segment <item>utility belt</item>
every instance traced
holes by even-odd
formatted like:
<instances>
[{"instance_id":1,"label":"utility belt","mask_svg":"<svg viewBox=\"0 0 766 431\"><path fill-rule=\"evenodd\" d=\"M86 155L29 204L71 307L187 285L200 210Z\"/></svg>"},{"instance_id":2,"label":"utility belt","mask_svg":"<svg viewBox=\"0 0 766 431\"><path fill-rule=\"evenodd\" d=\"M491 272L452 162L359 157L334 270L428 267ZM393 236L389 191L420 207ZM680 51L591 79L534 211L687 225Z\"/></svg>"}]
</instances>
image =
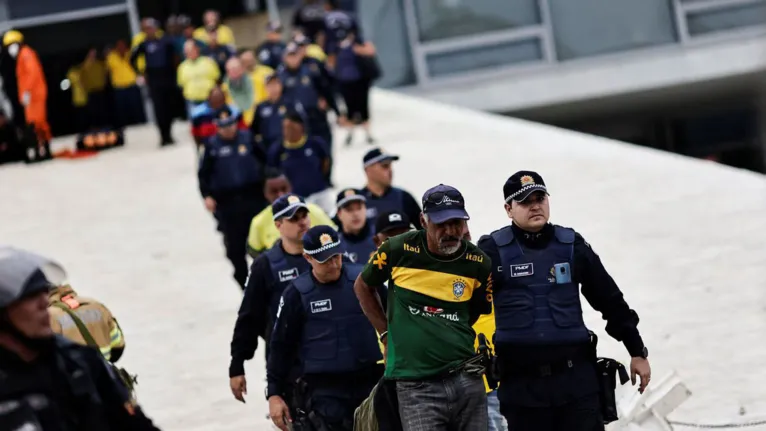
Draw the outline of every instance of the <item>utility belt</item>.
<instances>
[{"instance_id":1,"label":"utility belt","mask_svg":"<svg viewBox=\"0 0 766 431\"><path fill-rule=\"evenodd\" d=\"M623 364L616 360L609 358L598 357L597 350L598 336L594 333L590 331L591 343L592 359L595 363L598 383L601 408L603 423L607 424L618 420L618 413L615 393L617 376L619 375L620 385L624 385L629 379L628 374Z\"/></svg>"},{"instance_id":2,"label":"utility belt","mask_svg":"<svg viewBox=\"0 0 766 431\"><path fill-rule=\"evenodd\" d=\"M310 389L306 381L301 378L296 381L293 390L293 405L291 409L293 414L292 431L332 431L332 429L326 424L324 420L313 408ZM344 429L353 429L353 422L344 425Z\"/></svg>"}]
</instances>

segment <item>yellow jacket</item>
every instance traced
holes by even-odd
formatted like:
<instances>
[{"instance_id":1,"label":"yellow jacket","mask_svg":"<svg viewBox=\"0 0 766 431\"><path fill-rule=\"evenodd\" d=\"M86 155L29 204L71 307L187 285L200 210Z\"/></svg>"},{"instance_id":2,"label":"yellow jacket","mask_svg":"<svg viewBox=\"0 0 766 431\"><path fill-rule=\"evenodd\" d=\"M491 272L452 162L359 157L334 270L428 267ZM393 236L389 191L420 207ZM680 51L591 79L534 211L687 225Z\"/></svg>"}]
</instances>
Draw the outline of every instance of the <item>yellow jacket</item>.
<instances>
[{"instance_id":1,"label":"yellow jacket","mask_svg":"<svg viewBox=\"0 0 766 431\"><path fill-rule=\"evenodd\" d=\"M179 65L177 73L177 80L178 84L183 90L183 95L186 100L195 101L203 101L207 99L211 90L215 87L220 76L220 70L216 62L210 58L205 56L201 56L194 60L186 59Z\"/></svg>"},{"instance_id":2,"label":"yellow jacket","mask_svg":"<svg viewBox=\"0 0 766 431\"><path fill-rule=\"evenodd\" d=\"M216 32L217 34L217 41L219 45L235 45L235 38L233 32L230 27L220 24ZM195 29L192 37L205 43L210 45L210 38L207 31L204 27L200 27Z\"/></svg>"},{"instance_id":3,"label":"yellow jacket","mask_svg":"<svg viewBox=\"0 0 766 431\"><path fill-rule=\"evenodd\" d=\"M319 45L315 44L311 44L306 47L306 56L314 58L322 62L326 62L327 56L323 49Z\"/></svg>"},{"instance_id":4,"label":"yellow jacket","mask_svg":"<svg viewBox=\"0 0 766 431\"><path fill-rule=\"evenodd\" d=\"M267 66L258 64L251 73L252 82L253 82L255 98L254 102L254 106L256 106L267 99L268 97L266 90L266 77L274 73L273 69Z\"/></svg>"},{"instance_id":5,"label":"yellow jacket","mask_svg":"<svg viewBox=\"0 0 766 431\"><path fill-rule=\"evenodd\" d=\"M130 63L130 52L124 54L126 55L121 55L116 51L113 50L107 55L106 62L110 77L112 87L116 89L123 89L131 87L136 84L136 79L137 75Z\"/></svg>"},{"instance_id":6,"label":"yellow jacket","mask_svg":"<svg viewBox=\"0 0 766 431\"><path fill-rule=\"evenodd\" d=\"M478 349L478 335L483 333L486 337L490 348L494 349L492 342L493 335L495 334L496 328L494 309L493 305L491 314L485 315L481 315L477 321L473 326L473 328L476 333L477 337L475 340L475 348ZM487 393L492 392L488 385L485 376L484 380Z\"/></svg>"},{"instance_id":7,"label":"yellow jacket","mask_svg":"<svg viewBox=\"0 0 766 431\"><path fill-rule=\"evenodd\" d=\"M99 92L104 90L106 86L108 73L105 63L99 60L95 60L91 62L83 62L80 66L80 79L83 86L88 93L95 92Z\"/></svg>"},{"instance_id":8,"label":"yellow jacket","mask_svg":"<svg viewBox=\"0 0 766 431\"><path fill-rule=\"evenodd\" d=\"M83 87L80 75L80 70L79 66L74 66L69 69L66 76L70 83L72 94L72 104L76 107L82 107L87 106L88 98L88 94L84 87Z\"/></svg>"},{"instance_id":9,"label":"yellow jacket","mask_svg":"<svg viewBox=\"0 0 766 431\"><path fill-rule=\"evenodd\" d=\"M143 42L146 38L146 34L143 32L138 32L132 39L131 44L131 48L134 49ZM143 73L145 70L146 64L144 55L139 55L136 60L136 65L140 73ZM162 30L157 30L156 34L158 38L161 37L163 33Z\"/></svg>"},{"instance_id":10,"label":"yellow jacket","mask_svg":"<svg viewBox=\"0 0 766 431\"><path fill-rule=\"evenodd\" d=\"M112 352L118 349L122 350L125 346L125 341L121 328L108 308L101 303L93 299L78 296L74 290L68 285L63 285L49 293L49 310L51 326L53 331L78 344L87 345L87 341L68 312L60 307L66 307L77 316L84 325L99 348L104 357L109 361L112 357Z\"/></svg>"},{"instance_id":11,"label":"yellow jacket","mask_svg":"<svg viewBox=\"0 0 766 431\"><path fill-rule=\"evenodd\" d=\"M273 212L270 204L252 219L248 239L248 246L252 252L260 253L271 247L279 238L279 232L276 227L273 220ZM307 203L312 227L320 225L326 225L338 229L327 214L318 206L311 203Z\"/></svg>"}]
</instances>

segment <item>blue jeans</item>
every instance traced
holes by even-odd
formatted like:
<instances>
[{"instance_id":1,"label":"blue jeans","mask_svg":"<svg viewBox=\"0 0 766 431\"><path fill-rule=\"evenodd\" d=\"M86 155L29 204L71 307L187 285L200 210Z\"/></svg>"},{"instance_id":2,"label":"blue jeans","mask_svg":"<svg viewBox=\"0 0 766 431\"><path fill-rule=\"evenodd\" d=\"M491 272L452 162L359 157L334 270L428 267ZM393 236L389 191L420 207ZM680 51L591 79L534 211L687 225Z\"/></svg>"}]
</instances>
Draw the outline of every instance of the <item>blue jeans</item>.
<instances>
[{"instance_id":1,"label":"blue jeans","mask_svg":"<svg viewBox=\"0 0 766 431\"><path fill-rule=\"evenodd\" d=\"M500 404L497 396L497 392L496 390L487 394L488 413L489 423L488 431L508 431L507 422L500 412Z\"/></svg>"},{"instance_id":2,"label":"blue jeans","mask_svg":"<svg viewBox=\"0 0 766 431\"><path fill-rule=\"evenodd\" d=\"M462 372L440 379L413 381L396 381L396 388L403 431L484 431L488 429L488 417L487 398L482 375Z\"/></svg>"}]
</instances>

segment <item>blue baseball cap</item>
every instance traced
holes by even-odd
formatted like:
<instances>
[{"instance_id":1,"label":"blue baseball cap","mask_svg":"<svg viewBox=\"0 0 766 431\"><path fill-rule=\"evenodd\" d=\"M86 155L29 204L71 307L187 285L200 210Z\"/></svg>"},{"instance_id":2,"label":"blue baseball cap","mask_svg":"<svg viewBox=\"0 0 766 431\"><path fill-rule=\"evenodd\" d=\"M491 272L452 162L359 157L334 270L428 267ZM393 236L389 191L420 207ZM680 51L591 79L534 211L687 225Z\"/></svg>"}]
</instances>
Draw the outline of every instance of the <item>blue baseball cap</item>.
<instances>
[{"instance_id":1,"label":"blue baseball cap","mask_svg":"<svg viewBox=\"0 0 766 431\"><path fill-rule=\"evenodd\" d=\"M238 119L238 112L237 112L226 106L216 111L216 116L214 122L216 126L221 127L225 127L233 125L237 123Z\"/></svg>"},{"instance_id":2,"label":"blue baseball cap","mask_svg":"<svg viewBox=\"0 0 766 431\"><path fill-rule=\"evenodd\" d=\"M395 161L399 160L399 156L386 153L380 148L374 148L369 151L364 155L363 160L363 165L365 168L372 165L377 163L381 163L387 161Z\"/></svg>"},{"instance_id":3,"label":"blue baseball cap","mask_svg":"<svg viewBox=\"0 0 766 431\"><path fill-rule=\"evenodd\" d=\"M298 210L302 208L308 211L309 209L303 198L295 194L287 194L276 199L271 206L273 214L273 220L275 221L284 218L292 218Z\"/></svg>"},{"instance_id":4,"label":"blue baseball cap","mask_svg":"<svg viewBox=\"0 0 766 431\"><path fill-rule=\"evenodd\" d=\"M430 221L439 224L456 219L469 220L470 218L465 209L465 202L463 196L456 188L443 184L439 184L425 192L422 199L423 213L427 215Z\"/></svg>"},{"instance_id":5,"label":"blue baseball cap","mask_svg":"<svg viewBox=\"0 0 766 431\"><path fill-rule=\"evenodd\" d=\"M340 239L337 231L329 226L321 225L310 228L306 234L302 237L304 252L322 264L327 261L335 255L342 255L345 251L345 247Z\"/></svg>"},{"instance_id":6,"label":"blue baseball cap","mask_svg":"<svg viewBox=\"0 0 766 431\"><path fill-rule=\"evenodd\" d=\"M339 209L352 202L358 201L359 202L366 202L366 197L362 194L360 190L350 188L342 191L337 195L336 202L336 208Z\"/></svg>"}]
</instances>

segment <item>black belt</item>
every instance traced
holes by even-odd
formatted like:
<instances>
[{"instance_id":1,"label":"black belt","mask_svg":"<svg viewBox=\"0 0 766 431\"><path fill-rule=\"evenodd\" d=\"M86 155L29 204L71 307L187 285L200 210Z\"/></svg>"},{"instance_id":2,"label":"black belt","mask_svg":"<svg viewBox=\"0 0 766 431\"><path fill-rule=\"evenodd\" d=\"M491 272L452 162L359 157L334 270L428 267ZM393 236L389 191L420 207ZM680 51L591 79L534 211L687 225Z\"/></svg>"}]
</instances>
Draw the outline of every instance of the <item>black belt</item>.
<instances>
[{"instance_id":1,"label":"black belt","mask_svg":"<svg viewBox=\"0 0 766 431\"><path fill-rule=\"evenodd\" d=\"M468 367L481 364L483 357L479 355L470 358L446 370L439 373L421 378L411 379L396 379L403 381L433 381L446 379L465 371Z\"/></svg>"}]
</instances>

